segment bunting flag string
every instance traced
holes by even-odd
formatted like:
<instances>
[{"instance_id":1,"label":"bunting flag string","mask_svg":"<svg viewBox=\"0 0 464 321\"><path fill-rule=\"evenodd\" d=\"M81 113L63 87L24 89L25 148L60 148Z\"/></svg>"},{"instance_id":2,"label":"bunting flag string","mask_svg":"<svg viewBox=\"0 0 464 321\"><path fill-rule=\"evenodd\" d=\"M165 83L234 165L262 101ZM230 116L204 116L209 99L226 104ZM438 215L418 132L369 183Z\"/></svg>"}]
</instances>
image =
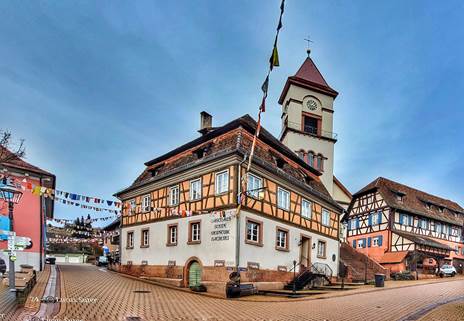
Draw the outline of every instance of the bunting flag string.
<instances>
[{"instance_id":1,"label":"bunting flag string","mask_svg":"<svg viewBox=\"0 0 464 321\"><path fill-rule=\"evenodd\" d=\"M31 182L24 178L19 185L23 191L29 190L33 194L37 196L43 196L47 197L54 196L62 197L71 201L77 201L81 202L113 206L117 208L121 208L122 203L118 201L107 200L95 197L74 193L58 190L35 184Z\"/></svg>"},{"instance_id":2,"label":"bunting flag string","mask_svg":"<svg viewBox=\"0 0 464 321\"><path fill-rule=\"evenodd\" d=\"M252 161L254 154L256 143L260 133L261 125L261 114L265 112L266 108L266 101L268 94L270 73L271 73L274 67L280 66L279 56L278 51L278 38L281 30L283 26L282 19L284 11L285 5L285 0L281 0L279 21L277 25L275 38L271 55L269 59L269 68L267 74L261 88L263 94L261 102L259 109L256 130L254 135L250 152L248 156L248 162L245 175L242 176L241 181L241 191L238 197L238 206L236 212L237 218L240 214L242 204L242 198L246 195L247 187L247 178L251 168ZM246 155L244 160L245 162Z\"/></svg>"},{"instance_id":3,"label":"bunting flag string","mask_svg":"<svg viewBox=\"0 0 464 321\"><path fill-rule=\"evenodd\" d=\"M111 213L113 213L119 216L121 215L121 211L112 209L97 207L79 203L60 198L61 197L56 197L43 195L43 196L48 197L55 200L55 202L56 202L67 205L79 207L85 209L89 209L98 212L105 211Z\"/></svg>"},{"instance_id":4,"label":"bunting flag string","mask_svg":"<svg viewBox=\"0 0 464 321\"><path fill-rule=\"evenodd\" d=\"M113 220L117 217L113 216L106 216L108 217L96 218L87 219L86 218L85 223L88 224L99 221L104 221ZM53 221L57 223L64 224L66 224L71 223L75 221L75 219L69 219L51 218L47 218L47 221Z\"/></svg>"}]
</instances>

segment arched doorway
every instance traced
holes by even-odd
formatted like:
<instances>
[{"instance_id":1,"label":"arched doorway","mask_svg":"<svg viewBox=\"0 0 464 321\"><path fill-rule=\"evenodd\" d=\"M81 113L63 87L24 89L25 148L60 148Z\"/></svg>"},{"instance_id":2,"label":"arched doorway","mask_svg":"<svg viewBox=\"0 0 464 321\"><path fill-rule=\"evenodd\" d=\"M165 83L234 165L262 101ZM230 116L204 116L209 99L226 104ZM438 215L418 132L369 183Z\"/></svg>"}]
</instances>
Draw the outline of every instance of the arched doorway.
<instances>
[{"instance_id":1,"label":"arched doorway","mask_svg":"<svg viewBox=\"0 0 464 321\"><path fill-rule=\"evenodd\" d=\"M189 266L188 271L188 286L191 287L196 287L200 285L201 284L201 280L202 270L201 265L196 261L192 261Z\"/></svg>"}]
</instances>

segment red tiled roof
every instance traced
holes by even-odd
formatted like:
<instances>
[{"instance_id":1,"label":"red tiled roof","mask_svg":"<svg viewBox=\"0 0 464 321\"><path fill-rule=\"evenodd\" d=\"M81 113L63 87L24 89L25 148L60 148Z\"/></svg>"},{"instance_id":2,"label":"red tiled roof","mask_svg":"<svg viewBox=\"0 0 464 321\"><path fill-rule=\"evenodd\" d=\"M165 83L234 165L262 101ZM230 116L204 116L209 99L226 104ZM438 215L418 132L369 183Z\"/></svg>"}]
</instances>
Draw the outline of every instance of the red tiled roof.
<instances>
[{"instance_id":1,"label":"red tiled roof","mask_svg":"<svg viewBox=\"0 0 464 321\"><path fill-rule=\"evenodd\" d=\"M288 78L283 90L279 99L279 104L282 104L286 94L291 84L297 85L306 88L312 89L326 94L335 98L339 93L329 86L315 64L312 59L308 56L295 75Z\"/></svg>"},{"instance_id":2,"label":"red tiled roof","mask_svg":"<svg viewBox=\"0 0 464 321\"><path fill-rule=\"evenodd\" d=\"M411 213L439 220L454 224L460 225L464 225L464 209L457 203L416 189L387 179L382 177L379 177L356 193L354 197L358 196L373 190L378 190L384 199L388 206ZM396 196L397 193L404 195L403 200L399 201ZM426 208L426 203L430 203L434 205L429 209ZM438 207L442 207L443 211L441 213Z\"/></svg>"},{"instance_id":3,"label":"red tiled roof","mask_svg":"<svg viewBox=\"0 0 464 321\"><path fill-rule=\"evenodd\" d=\"M8 160L0 164L9 167L11 167L24 170L27 171L48 176L54 176L55 175L42 169L27 162L13 154L12 152L5 148L1 146L0 147L0 151L1 159L6 159Z\"/></svg>"},{"instance_id":4,"label":"red tiled roof","mask_svg":"<svg viewBox=\"0 0 464 321\"><path fill-rule=\"evenodd\" d=\"M383 255L380 259L379 263L381 264L396 263L400 263L405 259L408 254L408 251L400 251L398 252L388 252Z\"/></svg>"}]
</instances>

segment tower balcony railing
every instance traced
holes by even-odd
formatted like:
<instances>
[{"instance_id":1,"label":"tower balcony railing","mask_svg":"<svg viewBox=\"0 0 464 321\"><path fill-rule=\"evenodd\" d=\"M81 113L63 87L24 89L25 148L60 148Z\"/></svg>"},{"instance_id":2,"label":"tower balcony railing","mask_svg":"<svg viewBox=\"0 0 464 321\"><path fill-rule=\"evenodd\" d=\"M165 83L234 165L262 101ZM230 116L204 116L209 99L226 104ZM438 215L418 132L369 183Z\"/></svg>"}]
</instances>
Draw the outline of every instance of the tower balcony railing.
<instances>
[{"instance_id":1,"label":"tower balcony railing","mask_svg":"<svg viewBox=\"0 0 464 321\"><path fill-rule=\"evenodd\" d=\"M318 130L318 128L317 127L305 125L306 126L301 127L301 124L293 122L290 122L286 121L286 127L285 125L283 131L284 129L285 131L285 127L291 128L300 131L319 137L329 138L330 139L337 140L338 136L338 134L336 133L322 130ZM283 134L282 130L281 136Z\"/></svg>"}]
</instances>

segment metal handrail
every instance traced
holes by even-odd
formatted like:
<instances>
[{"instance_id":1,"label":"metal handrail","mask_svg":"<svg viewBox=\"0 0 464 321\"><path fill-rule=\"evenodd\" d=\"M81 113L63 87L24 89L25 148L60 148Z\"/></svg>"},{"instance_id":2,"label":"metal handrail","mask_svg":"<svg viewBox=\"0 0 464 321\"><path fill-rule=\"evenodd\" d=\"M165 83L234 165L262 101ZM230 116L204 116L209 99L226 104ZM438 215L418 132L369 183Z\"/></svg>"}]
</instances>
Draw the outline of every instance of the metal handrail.
<instances>
[{"instance_id":1,"label":"metal handrail","mask_svg":"<svg viewBox=\"0 0 464 321\"><path fill-rule=\"evenodd\" d=\"M312 126L304 125L303 128L303 132L313 135L327 138L336 140L338 136L338 134L336 133L322 130L318 131L318 129ZM294 122L287 121L286 123L286 127L294 129L301 131L302 130L301 125L301 124ZM284 127L281 134L282 134L285 129L285 125Z\"/></svg>"}]
</instances>

